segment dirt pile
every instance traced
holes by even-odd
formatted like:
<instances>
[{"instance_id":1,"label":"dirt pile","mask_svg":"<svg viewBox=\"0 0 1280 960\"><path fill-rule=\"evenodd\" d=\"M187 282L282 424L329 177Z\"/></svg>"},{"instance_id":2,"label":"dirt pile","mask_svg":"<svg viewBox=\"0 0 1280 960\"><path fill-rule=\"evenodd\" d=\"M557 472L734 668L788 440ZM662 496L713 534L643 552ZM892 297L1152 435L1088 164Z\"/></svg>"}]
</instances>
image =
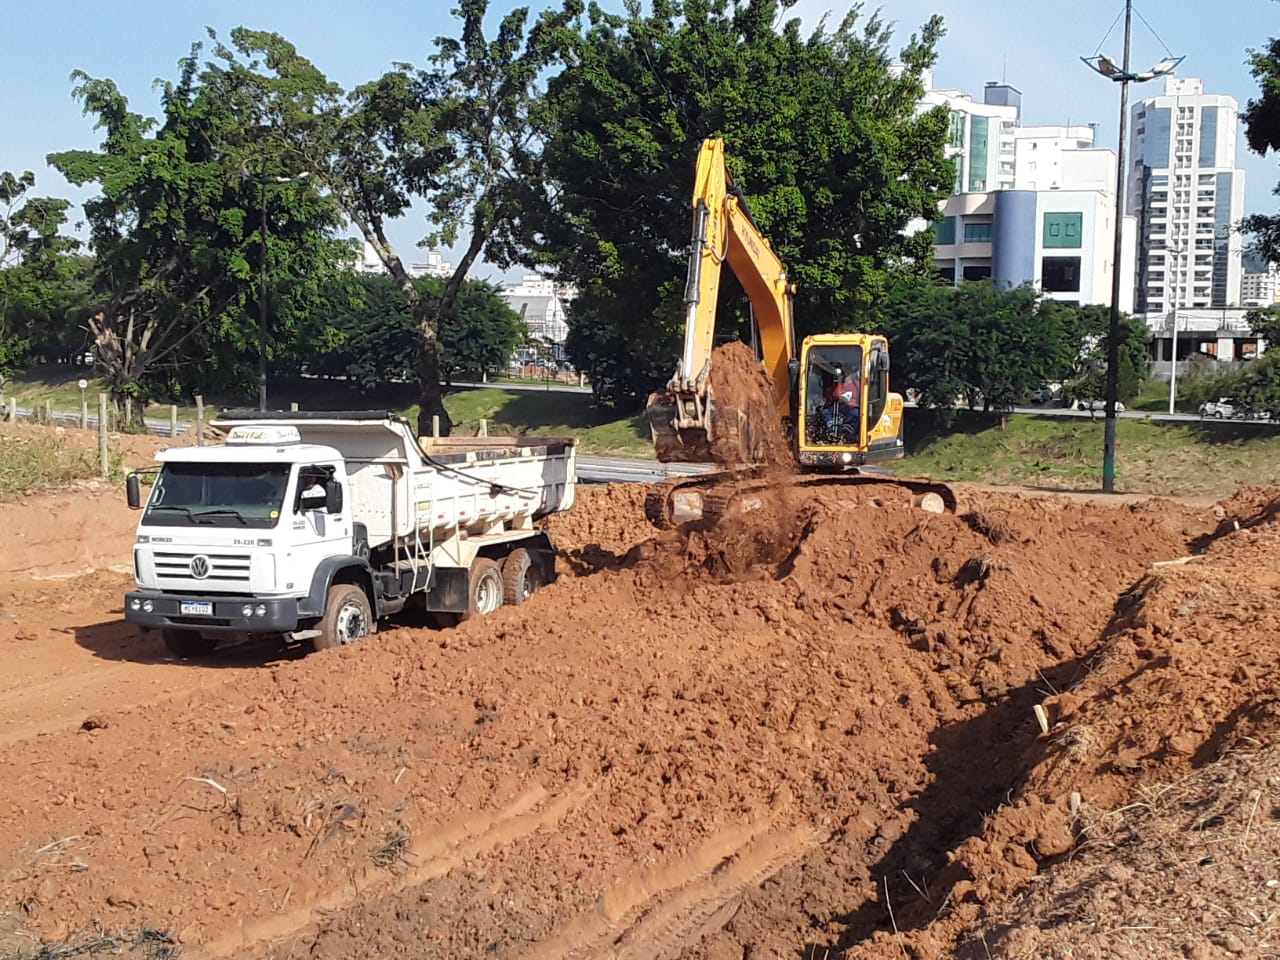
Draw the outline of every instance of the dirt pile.
<instances>
[{"instance_id":1,"label":"dirt pile","mask_svg":"<svg viewBox=\"0 0 1280 960\"><path fill-rule=\"evenodd\" d=\"M1112 797L1106 739L1056 780L1048 772L1073 714L1112 691L1137 759L1159 754L1153 777L1189 768L1196 754L1166 752L1156 728L1173 722L1159 711L1143 735L1144 712L1123 694L1153 668L1126 631L1147 630L1117 613L1116 599L1153 571L1151 562L1184 556L1227 527L1203 559L1153 570L1191 576L1229 543L1272 534L1223 508L1218 516L1161 502L1109 508L1057 499L973 493L966 516L926 515L871 485L836 486L765 501L729 527L638 542L641 490L587 491L574 516L547 522L576 572L520 606L443 633L404 626L347 650L261 668L170 702L115 707L104 697L55 731L0 747L0 902L21 904L26 927L54 941L99 919L113 929L148 924L212 955L349 957L792 956L855 948L864 957L936 956L952 949L966 927L1072 842L1071 791L1099 807ZM1134 642L1130 674L1106 675L1108 648ZM1263 730L1261 706L1233 721L1241 732ZM1213 682L1206 696L1234 696L1250 686ZM1055 728L1042 738L1033 707L1045 704ZM1223 713L1202 706L1207 739ZM1086 687L1093 669L1108 678L1095 698ZM1261 541L1243 560L1259 565L1269 547ZM1095 707L1084 725L1110 731ZM1263 702L1260 648L1255 698Z\"/></svg>"},{"instance_id":2,"label":"dirt pile","mask_svg":"<svg viewBox=\"0 0 1280 960\"><path fill-rule=\"evenodd\" d=\"M665 462L712 462L728 468L754 464L788 470L794 467L794 457L783 426L781 413L775 400L772 378L747 344L735 340L712 351L707 396L713 406L711 435L698 428L675 429L672 422L676 408L674 395L667 391L658 391L650 396L647 411L653 430L658 459Z\"/></svg>"},{"instance_id":3,"label":"dirt pile","mask_svg":"<svg viewBox=\"0 0 1280 960\"><path fill-rule=\"evenodd\" d=\"M794 466L794 456L784 431L782 420L775 398L773 380L747 344L735 340L713 350L709 382L714 402L718 409L717 434L723 440L712 448L716 462L730 467L744 462L738 450L751 451L749 462L784 468Z\"/></svg>"}]
</instances>

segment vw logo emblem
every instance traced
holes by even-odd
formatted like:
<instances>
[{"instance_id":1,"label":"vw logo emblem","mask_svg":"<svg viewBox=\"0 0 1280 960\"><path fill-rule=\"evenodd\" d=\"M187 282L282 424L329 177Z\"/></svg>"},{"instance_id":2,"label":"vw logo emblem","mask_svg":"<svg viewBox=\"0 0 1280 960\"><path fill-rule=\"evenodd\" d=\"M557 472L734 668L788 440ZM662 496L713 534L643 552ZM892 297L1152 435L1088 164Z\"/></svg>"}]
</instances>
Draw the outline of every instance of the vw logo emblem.
<instances>
[{"instance_id":1,"label":"vw logo emblem","mask_svg":"<svg viewBox=\"0 0 1280 960\"><path fill-rule=\"evenodd\" d=\"M193 578L200 579L208 578L211 568L208 557L203 555L196 555L190 562L190 571Z\"/></svg>"}]
</instances>

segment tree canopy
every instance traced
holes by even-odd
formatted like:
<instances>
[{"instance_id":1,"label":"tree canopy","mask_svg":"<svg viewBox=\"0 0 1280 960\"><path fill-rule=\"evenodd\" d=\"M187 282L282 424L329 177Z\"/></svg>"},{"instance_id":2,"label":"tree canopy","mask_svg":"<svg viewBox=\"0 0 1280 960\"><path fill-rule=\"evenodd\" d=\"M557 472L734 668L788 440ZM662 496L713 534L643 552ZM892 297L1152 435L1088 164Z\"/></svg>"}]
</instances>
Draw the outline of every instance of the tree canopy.
<instances>
[{"instance_id":1,"label":"tree canopy","mask_svg":"<svg viewBox=\"0 0 1280 960\"><path fill-rule=\"evenodd\" d=\"M75 185L96 184L100 193L84 205L95 259L96 312L88 319L96 353L114 397L150 395L164 375L193 362L206 362L216 342L229 341L239 353L259 338L253 317L263 295L308 289L343 256L344 247L333 238L336 209L306 181L277 182L290 174L263 118L231 76L212 68L200 69L198 44L181 62L179 79L163 86L161 120L134 113L114 83L77 71L75 95L105 134L100 150L51 153L48 161ZM272 256L272 247L287 247L288 256Z\"/></svg>"},{"instance_id":2,"label":"tree canopy","mask_svg":"<svg viewBox=\"0 0 1280 960\"><path fill-rule=\"evenodd\" d=\"M1280 38L1271 38L1264 49L1250 51L1249 60L1252 75L1259 84L1259 96L1251 100L1242 114L1247 142L1252 150L1263 156L1269 152L1280 152ZM1259 252L1271 263L1280 263L1280 215L1254 214L1245 218L1242 225L1245 231L1253 235ZM1279 184L1274 192L1280 193Z\"/></svg>"},{"instance_id":3,"label":"tree canopy","mask_svg":"<svg viewBox=\"0 0 1280 960\"><path fill-rule=\"evenodd\" d=\"M566 37L565 57L573 66L550 79L544 104L532 117L545 148L526 186L522 239L535 262L552 266L581 290L570 316L569 356L594 379L613 377L621 390L642 392L671 374L683 323L680 307L696 151L705 137L724 137L731 170L746 191L754 216L797 283L796 317L801 333L858 327L898 272L921 273L931 265L930 233L906 230L911 221L931 222L952 178L943 150L945 118L941 110L918 115L922 71L933 64L942 21L934 17L896 53L884 22L855 5L832 31L824 24L806 35L794 19L777 26L788 5L771 0L663 0L644 15L638 2L616 15L591 6L585 30ZM744 308L723 302L724 330L733 332Z\"/></svg>"}]
</instances>

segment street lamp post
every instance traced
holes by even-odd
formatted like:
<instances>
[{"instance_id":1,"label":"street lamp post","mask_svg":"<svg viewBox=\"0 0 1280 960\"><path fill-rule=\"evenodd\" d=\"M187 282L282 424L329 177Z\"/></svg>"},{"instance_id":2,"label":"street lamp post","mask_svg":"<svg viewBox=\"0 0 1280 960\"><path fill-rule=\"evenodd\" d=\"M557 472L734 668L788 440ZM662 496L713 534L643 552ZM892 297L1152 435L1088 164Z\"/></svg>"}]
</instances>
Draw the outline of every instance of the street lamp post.
<instances>
[{"instance_id":1,"label":"street lamp post","mask_svg":"<svg viewBox=\"0 0 1280 960\"><path fill-rule=\"evenodd\" d=\"M1175 413L1177 366L1177 353L1178 335L1177 322L1178 292L1181 281L1182 258L1184 253L1185 247L1171 245L1171 249L1174 255L1174 282L1170 295L1171 319L1171 370L1168 411L1171 416Z\"/></svg>"},{"instance_id":2,"label":"street lamp post","mask_svg":"<svg viewBox=\"0 0 1280 960\"><path fill-rule=\"evenodd\" d=\"M272 183L281 184L305 181L311 174L308 170L294 177L247 177L260 186L260 229L261 255L258 338L258 410L263 411L267 410L267 351L268 329L268 230L267 207L267 186Z\"/></svg>"},{"instance_id":3,"label":"street lamp post","mask_svg":"<svg viewBox=\"0 0 1280 960\"><path fill-rule=\"evenodd\" d=\"M1102 55L1081 59L1089 68L1121 85L1120 109L1117 154L1117 174L1111 297L1108 342L1102 491L1114 492L1117 403L1119 386L1120 299L1123 221L1126 178L1125 157L1125 141L1127 132L1128 88L1130 82L1143 82L1171 72L1184 58L1167 58L1149 70L1138 73L1131 72L1131 46L1132 0L1125 0L1124 46L1122 63L1118 66L1112 58Z\"/></svg>"}]
</instances>

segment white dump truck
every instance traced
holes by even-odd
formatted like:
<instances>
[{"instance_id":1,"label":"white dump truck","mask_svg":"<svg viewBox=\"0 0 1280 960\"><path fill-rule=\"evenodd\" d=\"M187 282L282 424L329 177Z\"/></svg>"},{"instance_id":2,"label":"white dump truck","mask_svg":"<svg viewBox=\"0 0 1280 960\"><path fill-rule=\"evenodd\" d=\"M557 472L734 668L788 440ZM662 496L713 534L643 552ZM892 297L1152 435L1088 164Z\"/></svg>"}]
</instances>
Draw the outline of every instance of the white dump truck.
<instances>
[{"instance_id":1,"label":"white dump truck","mask_svg":"<svg viewBox=\"0 0 1280 960\"><path fill-rule=\"evenodd\" d=\"M409 607L430 611L443 625L520 602L554 577L554 545L533 521L573 505L576 479L575 440L534 438L417 438L407 421L384 412L252 413L224 413L211 425L226 433L222 444L164 449L144 507L139 475L127 479L129 506L142 510L133 553L137 589L125 595L125 618L147 629L159 629L169 650L180 656L204 654L229 637L270 634L331 649L369 635L379 619Z\"/></svg>"}]
</instances>

